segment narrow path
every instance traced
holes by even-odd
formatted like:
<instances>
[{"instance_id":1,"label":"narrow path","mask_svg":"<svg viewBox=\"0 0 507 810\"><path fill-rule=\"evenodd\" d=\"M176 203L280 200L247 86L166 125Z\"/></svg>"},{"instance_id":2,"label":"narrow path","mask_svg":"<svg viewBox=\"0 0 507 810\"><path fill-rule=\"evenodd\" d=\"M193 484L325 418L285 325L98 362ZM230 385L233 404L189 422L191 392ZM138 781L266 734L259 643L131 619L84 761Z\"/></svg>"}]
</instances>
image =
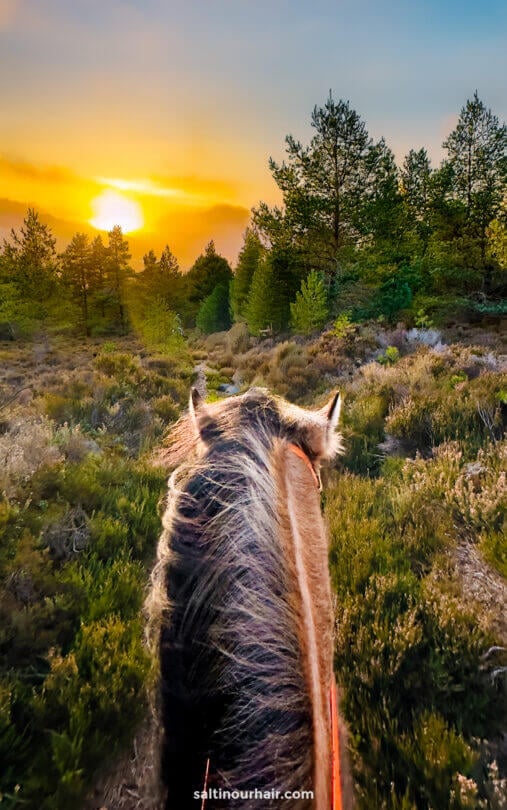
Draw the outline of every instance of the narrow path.
<instances>
[{"instance_id":1,"label":"narrow path","mask_svg":"<svg viewBox=\"0 0 507 810\"><path fill-rule=\"evenodd\" d=\"M491 566L485 561L474 544L463 540L458 543L453 558L462 586L464 595L483 605L491 619L492 628L507 646L507 581Z\"/></svg>"},{"instance_id":2,"label":"narrow path","mask_svg":"<svg viewBox=\"0 0 507 810\"><path fill-rule=\"evenodd\" d=\"M207 366L205 362L201 362L195 366L196 378L194 384L194 388L196 388L200 395L204 398L206 397L207 388L207 384L206 375Z\"/></svg>"}]
</instances>

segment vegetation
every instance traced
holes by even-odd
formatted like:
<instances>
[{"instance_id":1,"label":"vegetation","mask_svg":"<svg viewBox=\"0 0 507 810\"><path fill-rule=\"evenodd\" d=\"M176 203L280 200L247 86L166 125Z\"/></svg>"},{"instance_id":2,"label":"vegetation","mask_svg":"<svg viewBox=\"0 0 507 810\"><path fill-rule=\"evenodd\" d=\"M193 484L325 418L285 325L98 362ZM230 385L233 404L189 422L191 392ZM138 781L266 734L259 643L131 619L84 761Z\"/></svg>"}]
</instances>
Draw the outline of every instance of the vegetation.
<instances>
[{"instance_id":1,"label":"vegetation","mask_svg":"<svg viewBox=\"0 0 507 810\"><path fill-rule=\"evenodd\" d=\"M506 572L506 485L505 476L507 411L505 405L507 371L495 351L456 342L446 343L441 333L426 329L388 329L377 322L354 326L345 318L333 329L307 341L251 342L230 358L228 333L207 339L208 362L217 369L226 360L244 384L259 384L302 404L312 403L333 384L345 394L344 419L345 456L329 474L323 497L331 535L330 566L336 601L336 673L342 688L342 707L348 724L359 808L503 808L506 780L501 740L507 721L507 626L502 618L507 597L507 582L502 583L499 601L488 601L488 578ZM472 573L480 579L479 602L460 568L460 554L478 548L493 569L484 563ZM475 329L468 327L467 339L472 342ZM504 352L504 344L498 336L498 352Z\"/></svg>"},{"instance_id":2,"label":"vegetation","mask_svg":"<svg viewBox=\"0 0 507 810\"><path fill-rule=\"evenodd\" d=\"M141 608L145 582L159 532L157 504L164 487L164 474L149 464L149 452L186 401L191 375L184 350L173 356L139 355L140 347L131 340L117 345L68 343L51 345L23 344L1 354L0 402L4 404L13 374L30 398L3 408L0 438L0 568L2 584L0 591L0 745L2 765L0 800L2 807L66 808L79 801L95 770L127 741L146 712L146 685L150 666L142 642Z\"/></svg>"},{"instance_id":3,"label":"vegetation","mask_svg":"<svg viewBox=\"0 0 507 810\"><path fill-rule=\"evenodd\" d=\"M291 316L292 324L295 330L303 334L307 334L323 326L327 319L328 315L328 308L326 288L322 279L316 271L312 271L302 283L300 292L297 293L295 302L291 304Z\"/></svg>"},{"instance_id":4,"label":"vegetation","mask_svg":"<svg viewBox=\"0 0 507 810\"><path fill-rule=\"evenodd\" d=\"M500 320L505 311L507 256L507 130L476 95L464 105L455 128L444 142L445 160L434 169L424 149L410 151L399 170L384 139L374 142L351 104L330 98L312 114L313 137L307 147L289 135L286 161L269 165L282 194L282 206L257 205L234 272L211 241L186 274L167 245L159 258L149 250L138 273L130 265L129 244L117 226L104 241L77 233L59 255L50 229L31 208L19 232L13 231L0 250L0 790L1 806L65 809L78 804L97 771L129 739L146 709L143 702L150 669L142 644L140 604L159 529L157 506L165 478L151 463L151 452L185 405L194 371L207 377L209 395L219 397L224 383L263 385L299 404L316 405L332 387L343 390L345 455L330 474L324 504L331 531L331 571L337 610L336 670L343 692L359 807L392 810L462 809L504 810L507 772L500 738L507 728L506 665L507 628L502 612L507 586L505 443L507 384ZM482 591L476 592L468 573L472 561L480 567ZM489 581L497 590L486 604Z\"/></svg>"}]
</instances>

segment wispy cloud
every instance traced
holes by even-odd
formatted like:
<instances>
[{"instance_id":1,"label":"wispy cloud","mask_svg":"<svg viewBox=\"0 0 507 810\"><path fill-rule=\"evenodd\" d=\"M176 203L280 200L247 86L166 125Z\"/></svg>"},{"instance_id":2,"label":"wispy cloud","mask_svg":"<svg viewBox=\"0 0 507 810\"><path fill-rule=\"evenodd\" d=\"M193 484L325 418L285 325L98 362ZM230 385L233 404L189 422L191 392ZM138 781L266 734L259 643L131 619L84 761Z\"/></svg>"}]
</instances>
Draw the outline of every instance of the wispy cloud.
<instances>
[{"instance_id":1,"label":"wispy cloud","mask_svg":"<svg viewBox=\"0 0 507 810\"><path fill-rule=\"evenodd\" d=\"M233 185L224 181L196 176L168 177L158 177L134 179L111 178L100 176L94 178L98 184L139 195L166 198L192 205L207 205L211 202L229 202L236 198L236 191Z\"/></svg>"},{"instance_id":2,"label":"wispy cloud","mask_svg":"<svg viewBox=\"0 0 507 810\"><path fill-rule=\"evenodd\" d=\"M95 177L97 183L123 191L129 191L138 194L153 196L166 197L170 198L180 196L182 193L181 189L167 187L154 183L151 179L126 180L117 178Z\"/></svg>"},{"instance_id":3,"label":"wispy cloud","mask_svg":"<svg viewBox=\"0 0 507 810\"><path fill-rule=\"evenodd\" d=\"M0 171L14 175L22 179L36 182L61 183L72 183L82 179L70 170L60 166L39 166L21 159L0 155Z\"/></svg>"}]
</instances>

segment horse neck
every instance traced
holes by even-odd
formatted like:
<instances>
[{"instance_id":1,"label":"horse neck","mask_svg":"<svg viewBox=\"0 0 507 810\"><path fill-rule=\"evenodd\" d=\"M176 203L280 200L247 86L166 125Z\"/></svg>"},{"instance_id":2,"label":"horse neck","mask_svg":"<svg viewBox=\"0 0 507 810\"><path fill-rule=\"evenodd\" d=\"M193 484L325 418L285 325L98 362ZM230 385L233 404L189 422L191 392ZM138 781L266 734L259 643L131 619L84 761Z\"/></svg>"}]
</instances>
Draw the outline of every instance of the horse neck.
<instances>
[{"instance_id":1,"label":"horse neck","mask_svg":"<svg viewBox=\"0 0 507 810\"><path fill-rule=\"evenodd\" d=\"M307 464L290 450L287 444L279 444L274 453L275 477L279 499L282 541L292 572L295 596L298 607L299 632L303 665L312 710L314 774L314 807L318 810L326 810L330 807L331 763L330 738L329 691L332 675L332 659L333 655L331 594L328 567L328 543L320 508L320 497Z\"/></svg>"}]
</instances>

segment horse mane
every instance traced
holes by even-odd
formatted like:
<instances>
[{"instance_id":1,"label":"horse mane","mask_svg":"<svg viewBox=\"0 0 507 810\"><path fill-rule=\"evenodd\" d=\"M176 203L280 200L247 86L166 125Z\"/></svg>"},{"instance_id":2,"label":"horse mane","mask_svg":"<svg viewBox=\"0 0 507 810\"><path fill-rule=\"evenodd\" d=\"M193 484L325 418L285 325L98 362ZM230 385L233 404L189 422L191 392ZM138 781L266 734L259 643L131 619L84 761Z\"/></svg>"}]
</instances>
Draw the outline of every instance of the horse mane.
<instances>
[{"instance_id":1,"label":"horse mane","mask_svg":"<svg viewBox=\"0 0 507 810\"><path fill-rule=\"evenodd\" d=\"M147 607L147 640L159 659L161 691L158 713L162 731L161 774L173 803L166 807L185 807L175 800L175 780L181 780L186 756L196 764L189 780L202 786L203 764L210 756L212 780L236 790L277 787L294 791L313 786L314 759L312 731L312 702L302 650L300 609L294 596L296 571L287 559L280 517L280 449L295 441L315 465L340 447L336 434L321 438L327 426L321 412L309 412L275 398L262 389L253 389L245 395L207 406L197 415L192 409L177 422L159 456L159 463L177 467L169 479L169 493ZM294 800L290 808L309 808L309 799Z\"/></svg>"}]
</instances>

